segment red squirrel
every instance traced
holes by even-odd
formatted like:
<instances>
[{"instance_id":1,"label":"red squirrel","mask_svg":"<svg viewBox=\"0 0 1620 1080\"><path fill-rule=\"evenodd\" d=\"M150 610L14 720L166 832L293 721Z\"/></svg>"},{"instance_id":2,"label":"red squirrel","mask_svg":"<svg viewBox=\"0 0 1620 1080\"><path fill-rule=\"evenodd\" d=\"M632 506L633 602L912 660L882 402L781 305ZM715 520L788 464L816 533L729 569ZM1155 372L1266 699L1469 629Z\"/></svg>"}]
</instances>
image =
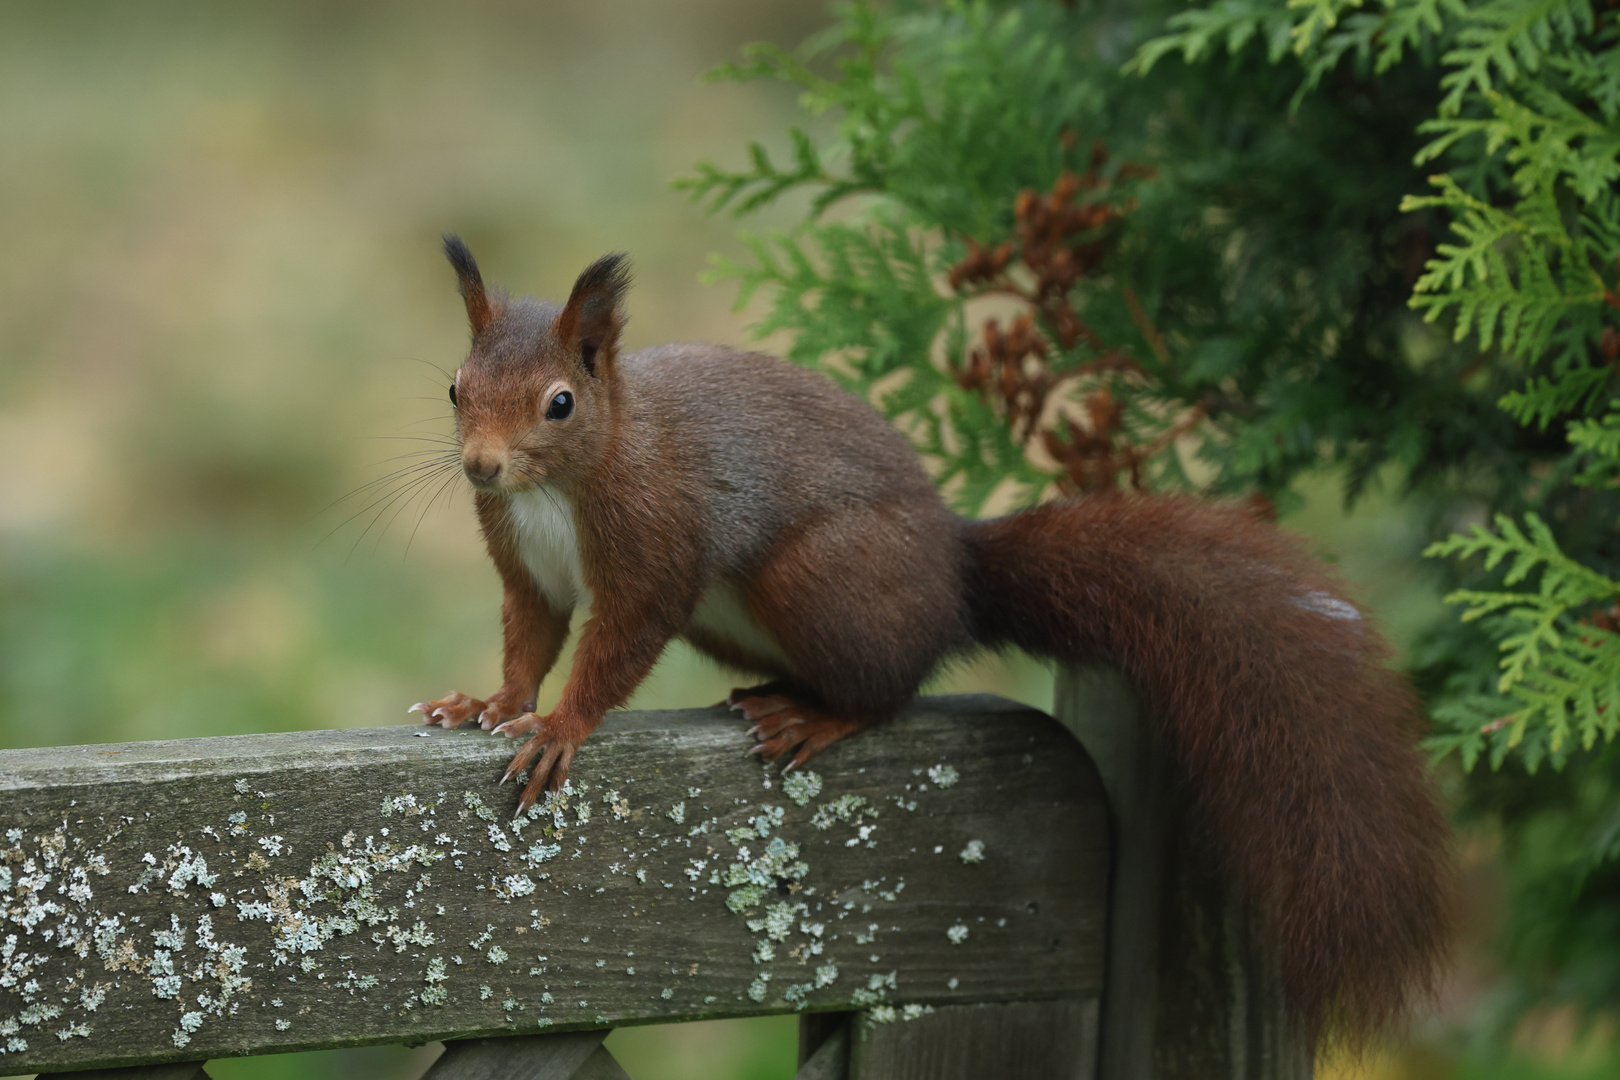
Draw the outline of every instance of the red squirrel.
<instances>
[{"instance_id":1,"label":"red squirrel","mask_svg":"<svg viewBox=\"0 0 1620 1080\"><path fill-rule=\"evenodd\" d=\"M1015 647L1065 663L1104 661L1125 671L1150 705L1241 890L1263 915L1278 955L1290 1008L1308 1027L1370 1032L1397 1019L1414 989L1429 987L1444 937L1448 830L1411 735L1415 698L1384 662L1389 651L1300 544L1243 509L1180 496L1113 496L1054 501L997 520L967 521L949 510L902 436L862 401L822 377L772 357L711 345L668 345L620 355L627 260L608 254L582 272L564 306L487 291L469 249L453 234L444 238L471 324L472 348L450 387L462 457L488 550L503 583L504 682L484 700L457 693L412 708L448 728L473 720L523 742L502 781L529 769L518 812L564 781L576 750L610 710L624 703L677 635L727 667L760 676L763 684L731 694L765 758L799 767L832 743L897 715L941 663L977 648ZM537 687L556 662L576 606L590 609L560 702L548 715L535 713Z\"/></svg>"}]
</instances>

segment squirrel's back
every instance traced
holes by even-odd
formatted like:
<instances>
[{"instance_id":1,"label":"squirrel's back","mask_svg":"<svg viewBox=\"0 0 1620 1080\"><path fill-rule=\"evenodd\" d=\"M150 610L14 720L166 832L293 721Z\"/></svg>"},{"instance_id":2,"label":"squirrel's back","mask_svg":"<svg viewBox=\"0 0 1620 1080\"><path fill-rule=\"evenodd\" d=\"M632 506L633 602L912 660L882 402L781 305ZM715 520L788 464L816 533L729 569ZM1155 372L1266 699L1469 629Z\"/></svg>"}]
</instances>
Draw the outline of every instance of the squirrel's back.
<instances>
[{"instance_id":1,"label":"squirrel's back","mask_svg":"<svg viewBox=\"0 0 1620 1080\"><path fill-rule=\"evenodd\" d=\"M657 445L643 451L662 455L706 504L714 542L736 549L719 553L725 562L747 563L756 548L805 523L859 507L881 507L906 519L911 527L936 537L957 535L960 521L944 504L904 438L864 401L834 385L829 379L768 355L703 344L655 346L622 359L628 427Z\"/></svg>"}]
</instances>

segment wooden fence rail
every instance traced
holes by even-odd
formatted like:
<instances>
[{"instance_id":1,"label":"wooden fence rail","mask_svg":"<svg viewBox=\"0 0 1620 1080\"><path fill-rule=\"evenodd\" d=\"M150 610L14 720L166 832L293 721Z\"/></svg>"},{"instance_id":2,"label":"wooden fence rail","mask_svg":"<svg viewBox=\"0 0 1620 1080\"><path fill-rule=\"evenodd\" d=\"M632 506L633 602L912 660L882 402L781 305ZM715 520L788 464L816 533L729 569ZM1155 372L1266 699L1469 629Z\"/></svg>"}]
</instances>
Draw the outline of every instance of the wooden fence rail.
<instances>
[{"instance_id":1,"label":"wooden fence rail","mask_svg":"<svg viewBox=\"0 0 1620 1080\"><path fill-rule=\"evenodd\" d=\"M191 1063L121 1075L180 1080L209 1058L382 1043L448 1042L430 1077L622 1077L600 1038L615 1025L804 1011L801 1077L1092 1076L1103 983L1110 862L1106 800L1090 759L1051 717L992 697L925 698L900 720L831 749L801 775L784 777L747 756L744 727L722 709L614 715L575 759L570 792L514 822L515 790L496 784L511 744L480 732L398 727L0 752L0 1074Z\"/></svg>"}]
</instances>

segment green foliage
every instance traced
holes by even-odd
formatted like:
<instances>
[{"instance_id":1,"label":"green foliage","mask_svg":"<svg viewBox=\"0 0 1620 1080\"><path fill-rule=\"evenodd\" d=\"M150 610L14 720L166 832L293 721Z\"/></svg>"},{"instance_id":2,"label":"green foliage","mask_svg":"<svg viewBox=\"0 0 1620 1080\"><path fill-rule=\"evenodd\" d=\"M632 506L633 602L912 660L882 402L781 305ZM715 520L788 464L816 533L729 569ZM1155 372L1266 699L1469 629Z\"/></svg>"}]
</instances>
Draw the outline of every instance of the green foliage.
<instances>
[{"instance_id":1,"label":"green foliage","mask_svg":"<svg viewBox=\"0 0 1620 1080\"><path fill-rule=\"evenodd\" d=\"M1495 535L1476 525L1468 535L1459 535L1431 546L1425 554L1437 556L1482 556L1487 572L1506 563L1501 590L1458 589L1447 597L1448 602L1468 606L1462 617L1465 622L1489 618L1502 653L1496 691L1518 706L1504 715L1477 707L1496 703L1489 700L1453 704L1451 732L1434 740L1438 747L1459 752L1470 769L1490 739L1492 764L1499 767L1507 752L1523 743L1531 726L1541 729L1524 754L1525 766L1533 772L1545 755L1560 763L1574 740L1585 750L1620 733L1620 635L1578 620L1595 605L1620 597L1620 584L1563 555L1548 526L1534 512L1525 514L1525 530L1505 515L1497 517ZM1536 589L1515 589L1534 576Z\"/></svg>"},{"instance_id":2,"label":"green foliage","mask_svg":"<svg viewBox=\"0 0 1620 1080\"><path fill-rule=\"evenodd\" d=\"M1342 64L1380 77L1409 52L1438 75L1439 102L1416 130L1430 140L1414 154L1414 164L1442 169L1426 179L1430 194L1406 193L1403 211L1444 215L1454 239L1435 245L1409 301L1428 323L1448 322L1453 342L1476 346L1481 366L1518 382L1499 399L1504 412L1527 428L1508 445L1531 467L1481 502L1495 514L1495 535L1479 527L1430 547L1428 554L1456 558L1456 573L1476 579L1447 598L1465 608L1462 628L1438 630L1426 653L1436 753L1455 753L1469 770L1483 757L1508 776L1474 778L1465 805L1469 812L1495 814L1504 826L1517 899L1504 944L1516 978L1512 998L1521 1008L1562 998L1592 1007L1620 1004L1620 897L1613 888L1619 831L1592 808L1620 794L1620 768L1613 753L1591 754L1620 735L1620 639L1615 636L1615 481L1620 478L1620 413L1616 413L1615 267L1620 251L1620 93L1620 34L1612 17L1599 20L1587 0L1488 0L1482 3L1385 1L1382 11L1356 11L1335 25L1332 5L1296 8L1295 48L1310 85ZM1542 763L1574 768L1583 798L1532 777ZM1462 631L1478 626L1497 653L1496 677L1488 679L1481 650ZM1175 46L1163 39L1147 47L1162 54Z\"/></svg>"},{"instance_id":3,"label":"green foliage","mask_svg":"<svg viewBox=\"0 0 1620 1080\"><path fill-rule=\"evenodd\" d=\"M1418 155L1421 164L1450 155L1475 166L1430 178L1439 194L1405 199L1404 208L1440 207L1450 211L1458 244L1441 244L1415 287L1412 303L1431 320L1450 313L1457 341L1475 334L1479 346L1536 373L1501 403L1519 421L1544 427L1562 418L1571 451L1584 459L1577 483L1604 484L1620 465L1620 432L1608 418L1581 415L1598 406L1613 377L1612 358L1601 350L1606 296L1613 296L1604 276L1620 252L1620 202L1612 186L1620 174L1620 123L1610 89L1600 101L1591 91L1612 87L1616 71L1613 26L1597 33L1589 3L1492 1L1459 17L1454 46L1444 53L1440 114L1420 129L1437 137ZM1557 634L1553 626L1620 592L1611 580L1567 557L1542 519L1527 514L1530 538L1502 519L1500 544L1513 548L1517 560L1502 586L1518 586L1533 563L1545 567L1538 592L1455 593L1454 601L1473 605L1464 618L1483 615L1480 596L1511 614L1488 625L1502 652L1503 692L1511 687L1523 705L1512 713L1507 746L1517 746L1531 725L1545 729L1527 748L1526 766L1534 769L1543 746L1558 761L1573 717L1584 749L1615 736L1620 682L1612 636L1601 631ZM1469 764L1478 735L1466 726L1478 718L1462 708L1446 715L1448 731L1437 744L1460 746ZM1475 538L1435 546L1431 553L1465 557L1485 553L1488 572L1507 549L1487 545L1476 530ZM1534 611L1531 633L1513 629ZM1473 177L1472 193L1457 176Z\"/></svg>"},{"instance_id":4,"label":"green foliage","mask_svg":"<svg viewBox=\"0 0 1620 1080\"><path fill-rule=\"evenodd\" d=\"M1093 334L1064 347L1051 309L1038 312L1051 375L1119 403L1123 438L1156 449L1146 466L1148 486L1263 493L1286 503L1295 477L1329 466L1345 477L1348 500L1379 476L1394 476L1431 535L1431 571L1449 581L1464 618L1434 626L1409 657L1434 718L1433 750L1467 768L1462 811L1500 823L1516 901L1502 952L1512 976L1507 1012L1562 999L1593 1008L1620 1005L1620 828L1608 807L1620 802L1620 534L1620 329L1620 191L1620 22L1587 0L1224 0L1207 3L945 3L840 7L833 27L796 52L760 48L722 77L783 79L801 87L809 123L788 133L785 157L755 146L742 170L704 163L682 186L714 208L746 212L797 190L809 196L806 220L789 234L751 239L749 259L715 269L765 306L759 332L785 335L793 360L823 368L882 407L936 465L940 481L966 512L1049 495L1054 471L1015 430L1006 404L957 378L987 318L972 289L949 286L951 272L1000 242L1024 251L1014 207L1021 191L1046 192L1099 141L1109 152L1098 180L1120 211L1063 298ZM1206 419L1177 442L1155 442L1193 413ZM1496 527L1440 539L1468 520L1493 520Z\"/></svg>"},{"instance_id":5,"label":"green foliage","mask_svg":"<svg viewBox=\"0 0 1620 1080\"><path fill-rule=\"evenodd\" d=\"M790 358L808 365L836 356L826 369L849 388L883 387L878 401L938 466L938 478L963 508L976 511L1008 476L1035 492L1048 482L979 399L961 390L942 367L925 362L939 339L963 335L965 299L943 294L937 281L963 252L963 239L997 237L1011 226L1013 196L1023 187L1049 185L1069 160L1061 146L1063 128L1082 110L1088 87L1072 82L1062 46L1030 30L1031 14L971 4L898 16L852 4L835 27L797 54L766 45L750 48L747 63L720 68L717 78L776 78L801 86L807 112L837 117L831 147L819 149L801 129L789 131L794 164L782 167L757 143L750 146L751 169L732 173L707 162L678 186L712 207L744 214L799 186L815 189L807 222L792 234L746 238L753 262L744 265L717 258L714 276L738 281L740 308L762 290L769 296L768 314L754 327L759 334L788 333ZM824 211L853 195L883 194L850 222L822 222ZM838 77L821 77L810 65L827 58Z\"/></svg>"},{"instance_id":6,"label":"green foliage","mask_svg":"<svg viewBox=\"0 0 1620 1080\"><path fill-rule=\"evenodd\" d=\"M1243 30L1244 6L1233 7L1219 41L1240 51L1264 44L1250 78L1184 67L1147 81L1119 69L1163 13L1143 10L1074 14L1044 2L1002 6L962 2L892 13L861 5L839 8L839 23L795 54L763 47L720 75L792 81L825 131L819 143L794 130L784 162L756 145L739 171L705 163L679 185L714 208L751 209L798 187L812 194L807 219L790 234L751 239L748 263L719 262L715 274L739 282L739 304L763 296L769 312L755 330L789 335L788 355L865 389L935 463L958 507L982 513L992 493L1026 502L1051 490L1052 468L1009 431L998 409L957 383L950 368L977 340L982 321L969 292L947 289L943 280L973 242L989 245L1014 236L1014 203L1021 190L1047 191L1064 169L1082 171L1097 140L1111 152L1102 177L1134 205L1096 271L1076 281L1069 302L1097 335L1048 355L1052 375L1084 390L1106 387L1123 410L1123 438L1154 446L1191 408L1209 417L1189 438L1164 445L1144 467L1151 484L1263 493L1287 501L1292 477L1326 462L1344 465L1351 495L1392 462L1416 485L1455 471L1460 458L1486 459L1481 475L1512 483L1518 464L1492 452L1513 436L1491 403L1511 385L1489 372L1458 393L1457 381L1474 354L1423 334L1406 311L1413 261L1395 242L1404 226L1396 202L1420 180L1410 161L1422 143L1414 131L1438 93L1402 68L1388 94L1353 84L1337 99L1305 98L1287 120L1304 78L1270 68L1280 33L1270 22ZM1206 53L1217 32L1202 23L1184 51ZM1150 179L1121 176L1128 162L1157 170ZM823 220L829 207L854 196L836 223ZM1120 354L1129 365L1097 373Z\"/></svg>"},{"instance_id":7,"label":"green foliage","mask_svg":"<svg viewBox=\"0 0 1620 1080\"><path fill-rule=\"evenodd\" d=\"M812 219L843 198L862 193L882 193L913 209L920 218L958 235L986 236L1011 221L1010 191L1053 178L1064 163L1058 140L1063 129L1083 107L1089 87L1072 82L1064 48L1033 28L1052 22L1051 14L1014 9L999 13L984 4L949 5L945 10L892 15L862 3L839 7L840 22L796 53L765 44L750 47L746 63L719 68L712 77L731 80L776 79L802 87L801 101L808 114L837 118L832 146L819 150L802 130L790 128L794 166L780 168L759 143L750 144L751 170L738 173L701 163L697 176L676 183L713 207L744 214L799 186L815 186ZM812 66L820 59L831 64L837 77L821 77Z\"/></svg>"},{"instance_id":8,"label":"green foliage","mask_svg":"<svg viewBox=\"0 0 1620 1080\"><path fill-rule=\"evenodd\" d=\"M1337 17L1352 5L1289 3L1295 49L1312 85L1342 61L1383 74L1408 50L1439 59L1437 113L1416 127L1431 139L1413 157L1417 165L1444 163L1449 170L1426 178L1434 194L1405 196L1402 211L1445 213L1456 241L1439 243L1413 286L1410 304L1429 322L1448 321L1454 342L1472 341L1492 367L1527 375L1500 403L1517 422L1544 428L1561 421L1580 470L1567 460L1553 468L1585 485L1608 484L1620 470L1620 431L1613 416L1585 416L1605 399L1614 376L1613 351L1601 349L1620 241L1620 124L1615 87L1620 65L1613 20L1600 28L1585 0L1489 0L1485 4L1386 2L1384 10ZM1541 518L1528 515L1529 538L1502 517L1501 549L1488 547L1481 533L1431 548L1431 555L1484 556L1488 572L1512 549L1517 556L1500 592L1458 591L1452 599L1472 605L1467 620L1502 609L1504 617L1482 622L1502 650L1502 694L1511 688L1520 700L1505 726L1487 712L1503 702L1479 693L1442 703L1435 713L1444 730L1435 747L1460 751L1471 767L1487 734L1498 733L1491 758L1499 766L1507 749L1522 747L1531 768L1547 753L1560 761L1573 718L1584 748L1620 730L1599 714L1620 691L1610 649L1592 644L1595 634L1556 633L1580 605L1609 600L1616 591L1602 574L1579 575ZM1279 41L1276 6L1217 4L1220 19L1180 16L1169 21L1171 32L1145 45L1134 62L1142 71L1170 52L1196 59L1221 34L1230 48L1265 28ZM1539 591L1513 591L1533 563L1545 568ZM1519 496L1525 509L1546 500L1529 486Z\"/></svg>"}]
</instances>

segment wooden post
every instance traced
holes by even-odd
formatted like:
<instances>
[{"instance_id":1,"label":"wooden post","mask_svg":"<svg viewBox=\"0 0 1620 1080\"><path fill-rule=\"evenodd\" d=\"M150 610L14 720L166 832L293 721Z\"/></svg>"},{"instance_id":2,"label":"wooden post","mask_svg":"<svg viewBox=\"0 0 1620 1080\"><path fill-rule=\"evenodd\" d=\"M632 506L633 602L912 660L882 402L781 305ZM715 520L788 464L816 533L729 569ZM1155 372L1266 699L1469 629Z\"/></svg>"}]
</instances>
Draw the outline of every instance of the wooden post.
<instances>
[{"instance_id":1,"label":"wooden post","mask_svg":"<svg viewBox=\"0 0 1620 1080\"><path fill-rule=\"evenodd\" d=\"M1258 942L1248 913L1233 898L1207 838L1190 809L1187 791L1133 689L1119 673L1102 668L1068 668L1058 672L1055 714L1081 741L1100 772L1113 812L1114 852L1099 1071L1102 1080L1308 1080L1313 1071L1309 1049L1286 1019L1278 977Z\"/></svg>"}]
</instances>

